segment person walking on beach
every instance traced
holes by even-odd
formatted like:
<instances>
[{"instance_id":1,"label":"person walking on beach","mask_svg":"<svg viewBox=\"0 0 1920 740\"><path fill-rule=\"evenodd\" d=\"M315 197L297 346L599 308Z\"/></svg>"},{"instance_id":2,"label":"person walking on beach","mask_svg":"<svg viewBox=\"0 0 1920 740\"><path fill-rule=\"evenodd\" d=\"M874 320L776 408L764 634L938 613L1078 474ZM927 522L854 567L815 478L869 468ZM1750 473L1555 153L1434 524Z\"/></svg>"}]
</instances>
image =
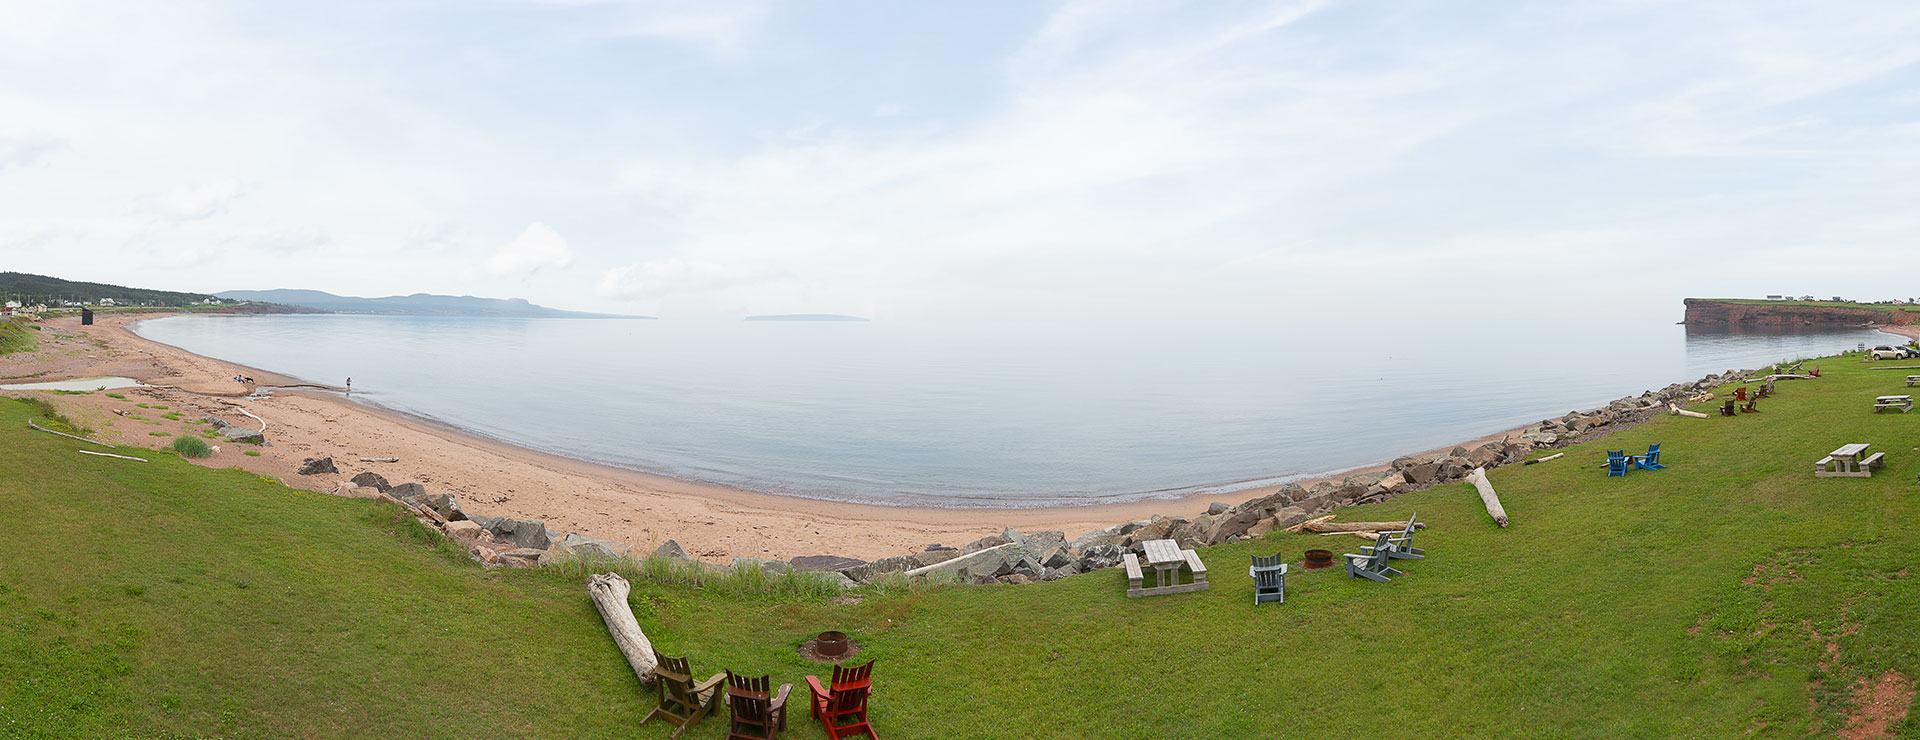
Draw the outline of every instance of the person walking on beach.
<instances>
[{"instance_id":1,"label":"person walking on beach","mask_svg":"<svg viewBox=\"0 0 1920 740\"><path fill-rule=\"evenodd\" d=\"M352 381L351 377L346 378L346 393L349 394L351 393L351 389Z\"/></svg>"}]
</instances>

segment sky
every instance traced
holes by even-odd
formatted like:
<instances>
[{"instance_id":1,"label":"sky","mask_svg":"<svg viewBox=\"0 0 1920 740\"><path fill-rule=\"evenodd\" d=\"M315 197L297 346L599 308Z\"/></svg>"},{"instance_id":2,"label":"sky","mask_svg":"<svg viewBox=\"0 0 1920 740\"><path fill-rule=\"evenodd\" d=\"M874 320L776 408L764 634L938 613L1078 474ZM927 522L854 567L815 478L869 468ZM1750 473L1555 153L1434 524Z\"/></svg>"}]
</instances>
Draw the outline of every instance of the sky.
<instances>
[{"instance_id":1,"label":"sky","mask_svg":"<svg viewBox=\"0 0 1920 740\"><path fill-rule=\"evenodd\" d=\"M1400 319L1679 320L1682 296L1912 297L1920 242L1920 3L1890 2L1175 2L988 0L949 3L551 0L277 2L0 0L0 269L187 292L301 287L363 297L421 292L522 298L564 309L709 319L780 313L841 313L900 320L1378 321Z\"/></svg>"}]
</instances>

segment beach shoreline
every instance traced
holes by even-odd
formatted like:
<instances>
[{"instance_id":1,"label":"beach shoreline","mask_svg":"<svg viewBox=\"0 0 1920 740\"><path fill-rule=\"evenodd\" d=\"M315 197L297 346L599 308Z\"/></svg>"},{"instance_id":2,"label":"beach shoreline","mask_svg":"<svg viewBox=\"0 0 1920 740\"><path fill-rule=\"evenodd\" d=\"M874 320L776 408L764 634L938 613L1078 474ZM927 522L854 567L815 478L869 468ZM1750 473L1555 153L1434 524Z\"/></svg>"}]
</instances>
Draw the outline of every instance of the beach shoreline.
<instances>
[{"instance_id":1,"label":"beach shoreline","mask_svg":"<svg viewBox=\"0 0 1920 740\"><path fill-rule=\"evenodd\" d=\"M955 547L1010 527L1026 531L1062 530L1069 536L1158 515L1196 516L1214 502L1235 504L1275 492L1275 484L1170 498L1148 498L1128 502L1029 508L938 508L849 503L776 494L679 479L554 454L467 432L437 421L356 401L292 377L196 354L139 336L130 325L179 313L102 314L97 324L83 327L73 318L48 319L44 325L72 335L96 352L83 358L70 347L44 347L36 357L0 359L2 375L39 360L56 359L35 381L119 374L156 387L123 391L124 401L99 394L58 397L59 404L81 408L102 439L153 448L170 441L147 427L168 425L142 417L138 402L194 410L181 423L212 413L236 424L251 425L241 408L265 421L271 446L244 451L234 444L197 463L216 468L235 467L309 490L328 491L363 470L378 473L393 483L420 482L431 491L452 493L470 514L545 521L551 529L625 542L645 552L672 538L698 559L723 563L733 557L785 559L803 555L830 554L870 559L916 551L933 542ZM1385 462L1292 481L1302 486L1390 468ZM304 458L332 456L339 474L298 475ZM1512 437L1524 426L1414 454L1474 446ZM308 386L255 398L254 387ZM362 462L360 458L399 458L398 463ZM234 380L236 375L252 378L251 385ZM57 349L63 358L44 357Z\"/></svg>"}]
</instances>

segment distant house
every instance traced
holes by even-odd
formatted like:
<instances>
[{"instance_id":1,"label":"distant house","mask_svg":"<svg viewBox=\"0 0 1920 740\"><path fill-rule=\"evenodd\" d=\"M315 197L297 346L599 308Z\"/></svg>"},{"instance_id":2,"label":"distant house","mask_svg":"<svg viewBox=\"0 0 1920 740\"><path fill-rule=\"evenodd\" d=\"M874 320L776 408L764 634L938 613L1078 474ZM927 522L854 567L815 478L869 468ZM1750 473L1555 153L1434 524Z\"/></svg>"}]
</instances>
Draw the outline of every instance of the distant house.
<instances>
[{"instance_id":1,"label":"distant house","mask_svg":"<svg viewBox=\"0 0 1920 740\"><path fill-rule=\"evenodd\" d=\"M1780 295L1768 295L1767 298L1769 300L1784 300L1786 296Z\"/></svg>"},{"instance_id":2,"label":"distant house","mask_svg":"<svg viewBox=\"0 0 1920 740\"><path fill-rule=\"evenodd\" d=\"M1845 299L1839 296L1835 296L1831 298L1833 302L1845 302Z\"/></svg>"},{"instance_id":3,"label":"distant house","mask_svg":"<svg viewBox=\"0 0 1920 740\"><path fill-rule=\"evenodd\" d=\"M3 308L10 309L8 310L21 308L23 304L17 300L6 301Z\"/></svg>"},{"instance_id":4,"label":"distant house","mask_svg":"<svg viewBox=\"0 0 1920 740\"><path fill-rule=\"evenodd\" d=\"M115 299L107 298L103 298L99 301L99 305L106 306L112 306L116 305Z\"/></svg>"}]
</instances>

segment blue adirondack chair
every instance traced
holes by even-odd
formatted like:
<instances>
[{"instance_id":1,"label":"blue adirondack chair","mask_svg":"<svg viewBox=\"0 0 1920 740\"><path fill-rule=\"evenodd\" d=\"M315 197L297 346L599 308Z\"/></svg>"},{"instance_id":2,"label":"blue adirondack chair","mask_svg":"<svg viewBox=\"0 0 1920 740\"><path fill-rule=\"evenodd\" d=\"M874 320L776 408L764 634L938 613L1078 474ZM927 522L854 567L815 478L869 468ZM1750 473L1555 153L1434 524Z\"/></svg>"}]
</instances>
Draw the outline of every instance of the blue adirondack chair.
<instances>
[{"instance_id":1,"label":"blue adirondack chair","mask_svg":"<svg viewBox=\"0 0 1920 740\"><path fill-rule=\"evenodd\" d=\"M1649 470L1661 470L1669 467L1659 462L1660 448L1659 443L1650 444L1647 454L1636 465L1642 469Z\"/></svg>"},{"instance_id":2,"label":"blue adirondack chair","mask_svg":"<svg viewBox=\"0 0 1920 740\"><path fill-rule=\"evenodd\" d=\"M1389 564L1392 532L1383 532L1378 535L1376 544L1369 548L1370 552L1366 554L1345 554L1348 576L1359 577L1380 582L1390 582L1390 575L1402 575L1403 572L1393 568Z\"/></svg>"},{"instance_id":3,"label":"blue adirondack chair","mask_svg":"<svg viewBox=\"0 0 1920 740\"><path fill-rule=\"evenodd\" d=\"M1622 451L1607 451L1608 458L1607 462L1608 470L1608 477L1625 477L1629 469L1629 461L1623 449Z\"/></svg>"},{"instance_id":4,"label":"blue adirondack chair","mask_svg":"<svg viewBox=\"0 0 1920 740\"><path fill-rule=\"evenodd\" d=\"M1285 576L1288 566L1282 561L1282 553L1277 553L1273 556L1267 557L1255 555L1251 556L1252 564L1249 570L1249 575L1254 581L1254 602L1256 606L1261 603L1269 602L1284 603L1285 597Z\"/></svg>"}]
</instances>

